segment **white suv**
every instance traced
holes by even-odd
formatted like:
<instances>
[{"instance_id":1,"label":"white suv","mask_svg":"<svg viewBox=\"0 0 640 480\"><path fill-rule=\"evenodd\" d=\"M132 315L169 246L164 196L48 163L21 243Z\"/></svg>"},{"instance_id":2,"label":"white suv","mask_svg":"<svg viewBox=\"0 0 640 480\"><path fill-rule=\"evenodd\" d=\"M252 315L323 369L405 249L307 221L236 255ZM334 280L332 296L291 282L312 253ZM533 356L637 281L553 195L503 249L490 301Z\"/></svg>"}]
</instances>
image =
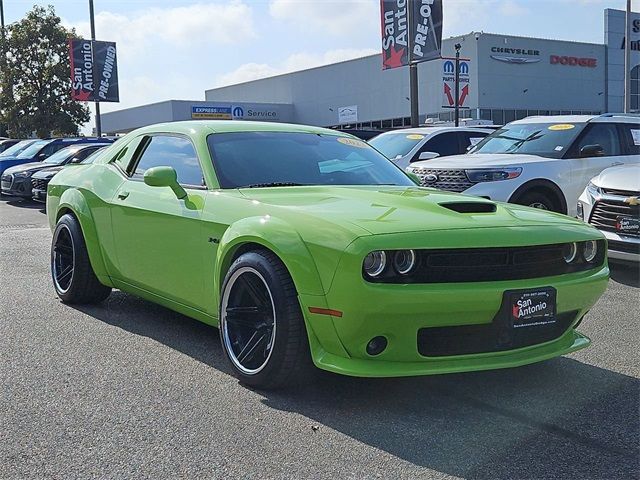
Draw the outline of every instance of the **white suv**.
<instances>
[{"instance_id":1,"label":"white suv","mask_svg":"<svg viewBox=\"0 0 640 480\"><path fill-rule=\"evenodd\" d=\"M432 187L550 210L575 216L578 197L592 178L608 167L632 163L640 163L640 117L626 114L606 114L598 116L550 116L530 117L510 123L479 142L468 154L414 163L406 170L419 176L423 186Z\"/></svg>"},{"instance_id":2,"label":"white suv","mask_svg":"<svg viewBox=\"0 0 640 480\"><path fill-rule=\"evenodd\" d=\"M383 133L371 139L368 143L385 155L401 168L405 168L417 161L466 153L469 149L490 134L494 130L472 127L421 127L415 128L395 130Z\"/></svg>"}]
</instances>

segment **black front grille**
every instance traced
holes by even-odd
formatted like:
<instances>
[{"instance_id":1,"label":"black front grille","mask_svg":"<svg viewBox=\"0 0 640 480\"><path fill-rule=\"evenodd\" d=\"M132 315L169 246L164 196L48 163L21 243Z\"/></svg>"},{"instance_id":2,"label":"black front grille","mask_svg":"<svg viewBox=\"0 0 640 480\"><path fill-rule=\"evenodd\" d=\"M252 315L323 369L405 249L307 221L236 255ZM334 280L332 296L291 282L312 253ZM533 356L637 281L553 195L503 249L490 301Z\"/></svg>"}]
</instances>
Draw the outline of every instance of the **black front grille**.
<instances>
[{"instance_id":1,"label":"black front grille","mask_svg":"<svg viewBox=\"0 0 640 480\"><path fill-rule=\"evenodd\" d=\"M475 184L469 180L464 170L444 169L434 169L415 167L412 172L420 178L421 186L436 188L443 190L457 192L461 192L469 188Z\"/></svg>"},{"instance_id":2,"label":"black front grille","mask_svg":"<svg viewBox=\"0 0 640 480\"><path fill-rule=\"evenodd\" d=\"M630 242L625 242L613 240L608 240L608 249L612 251L627 253L636 254L640 255L640 243Z\"/></svg>"},{"instance_id":3,"label":"black front grille","mask_svg":"<svg viewBox=\"0 0 640 480\"><path fill-rule=\"evenodd\" d=\"M547 277L589 270L600 266L604 263L605 251L605 241L599 240L596 258L590 263L585 262L581 256L583 244L579 244L576 259L570 264L565 263L563 251L567 244L556 244L535 246L515 247L416 250L416 265L410 273L402 275L395 272L392 266L394 251L386 251L388 261L385 270L377 277L372 278L363 271L363 277L367 282L378 283L407 284L418 283L454 283L511 280Z\"/></svg>"},{"instance_id":4,"label":"black front grille","mask_svg":"<svg viewBox=\"0 0 640 480\"><path fill-rule=\"evenodd\" d=\"M596 202L592 210L589 223L602 230L617 232L616 226L618 217L622 216L640 218L640 205L631 205L624 202L624 198L620 197L620 199L601 199ZM633 235L638 236L638 233L625 232L625 235Z\"/></svg>"},{"instance_id":5,"label":"black front grille","mask_svg":"<svg viewBox=\"0 0 640 480\"><path fill-rule=\"evenodd\" d=\"M2 188L7 190L11 189L13 181L13 176L11 175L3 175L0 179L0 183Z\"/></svg>"},{"instance_id":6,"label":"black front grille","mask_svg":"<svg viewBox=\"0 0 640 480\"><path fill-rule=\"evenodd\" d=\"M46 191L49 180L47 179L40 179L32 178L31 182L32 184L33 189Z\"/></svg>"},{"instance_id":7,"label":"black front grille","mask_svg":"<svg viewBox=\"0 0 640 480\"><path fill-rule=\"evenodd\" d=\"M610 189L602 188L602 191L606 194L611 195L624 196L622 197L638 196L639 192L630 191L628 190Z\"/></svg>"},{"instance_id":8,"label":"black front grille","mask_svg":"<svg viewBox=\"0 0 640 480\"><path fill-rule=\"evenodd\" d=\"M554 340L562 336L577 317L578 311L572 311L557 315L555 324L550 324L516 329L512 331L508 341L500 333L500 328L497 322L488 324L422 328L418 331L417 338L418 351L422 356L433 357L471 354L486 353L515 349L539 344Z\"/></svg>"}]
</instances>

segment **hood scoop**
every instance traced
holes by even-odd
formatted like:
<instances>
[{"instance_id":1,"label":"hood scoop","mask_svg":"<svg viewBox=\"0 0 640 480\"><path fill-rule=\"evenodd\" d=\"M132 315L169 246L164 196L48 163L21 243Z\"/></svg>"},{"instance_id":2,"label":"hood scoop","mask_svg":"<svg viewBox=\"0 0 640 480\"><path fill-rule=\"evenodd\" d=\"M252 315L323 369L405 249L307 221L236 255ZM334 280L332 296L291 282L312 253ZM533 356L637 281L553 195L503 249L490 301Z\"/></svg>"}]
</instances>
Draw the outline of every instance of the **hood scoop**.
<instances>
[{"instance_id":1,"label":"hood scoop","mask_svg":"<svg viewBox=\"0 0 640 480\"><path fill-rule=\"evenodd\" d=\"M495 213L497 208L495 203L483 202L447 202L445 203L439 203L439 205L443 207L459 213Z\"/></svg>"}]
</instances>

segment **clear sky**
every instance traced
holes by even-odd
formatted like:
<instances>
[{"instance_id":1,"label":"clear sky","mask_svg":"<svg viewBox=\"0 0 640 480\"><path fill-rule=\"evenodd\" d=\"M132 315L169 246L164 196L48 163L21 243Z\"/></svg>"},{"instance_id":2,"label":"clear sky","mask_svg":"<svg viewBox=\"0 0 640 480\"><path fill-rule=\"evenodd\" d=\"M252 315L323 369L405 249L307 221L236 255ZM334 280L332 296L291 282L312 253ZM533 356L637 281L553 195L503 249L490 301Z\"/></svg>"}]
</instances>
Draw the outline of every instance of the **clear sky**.
<instances>
[{"instance_id":1,"label":"clear sky","mask_svg":"<svg viewBox=\"0 0 640 480\"><path fill-rule=\"evenodd\" d=\"M174 0L95 0L97 39L117 41L121 103L103 104L103 112L168 99L204 99L204 89L380 52L379 0L227 0L212 1ZM625 9L626 0L444 0L444 37L477 31L603 43L604 8ZM67 26L73 26L82 36L89 37L88 0L51 0L47 2L20 0L4 0L6 23L18 20L35 4L52 4ZM640 8L640 0L634 0L633 10Z\"/></svg>"}]
</instances>

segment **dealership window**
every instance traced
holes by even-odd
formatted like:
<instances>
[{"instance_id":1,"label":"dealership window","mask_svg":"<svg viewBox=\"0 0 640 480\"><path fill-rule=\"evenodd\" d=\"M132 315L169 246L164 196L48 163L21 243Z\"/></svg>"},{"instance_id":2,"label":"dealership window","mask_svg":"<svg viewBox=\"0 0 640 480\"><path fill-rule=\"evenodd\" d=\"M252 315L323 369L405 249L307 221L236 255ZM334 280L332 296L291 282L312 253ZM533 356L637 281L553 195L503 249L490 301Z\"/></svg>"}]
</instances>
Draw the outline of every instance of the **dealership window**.
<instances>
[{"instance_id":1,"label":"dealership window","mask_svg":"<svg viewBox=\"0 0 640 480\"><path fill-rule=\"evenodd\" d=\"M516 119L515 117L516 113L515 110L504 110L504 124L509 123L515 120Z\"/></svg>"},{"instance_id":2,"label":"dealership window","mask_svg":"<svg viewBox=\"0 0 640 480\"><path fill-rule=\"evenodd\" d=\"M392 126L395 127L402 127L403 125L403 118L396 118L392 120Z\"/></svg>"},{"instance_id":3,"label":"dealership window","mask_svg":"<svg viewBox=\"0 0 640 480\"><path fill-rule=\"evenodd\" d=\"M636 65L631 71L630 92L630 100L631 104L630 106L632 111L640 111L640 65Z\"/></svg>"},{"instance_id":4,"label":"dealership window","mask_svg":"<svg viewBox=\"0 0 640 480\"><path fill-rule=\"evenodd\" d=\"M404 125L407 126L411 126L411 118L409 117L404 117Z\"/></svg>"},{"instance_id":5,"label":"dealership window","mask_svg":"<svg viewBox=\"0 0 640 480\"><path fill-rule=\"evenodd\" d=\"M490 109L481 109L480 112L480 119L485 120L492 120L491 111Z\"/></svg>"},{"instance_id":6,"label":"dealership window","mask_svg":"<svg viewBox=\"0 0 640 480\"><path fill-rule=\"evenodd\" d=\"M527 110L517 110L516 113L516 119L521 119L526 118L527 114Z\"/></svg>"}]
</instances>

